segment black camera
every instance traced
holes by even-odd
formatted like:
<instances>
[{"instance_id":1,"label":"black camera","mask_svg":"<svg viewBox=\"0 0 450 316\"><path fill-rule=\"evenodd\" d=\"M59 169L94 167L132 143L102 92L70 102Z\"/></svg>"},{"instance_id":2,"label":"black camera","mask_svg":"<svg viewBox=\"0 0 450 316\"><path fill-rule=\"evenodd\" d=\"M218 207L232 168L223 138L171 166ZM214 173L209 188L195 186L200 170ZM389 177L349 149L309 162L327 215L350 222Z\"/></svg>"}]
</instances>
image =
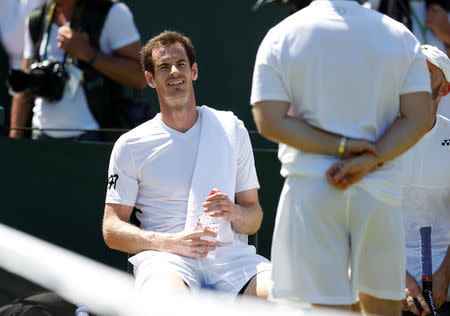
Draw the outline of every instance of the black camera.
<instances>
[{"instance_id":1,"label":"black camera","mask_svg":"<svg viewBox=\"0 0 450 316\"><path fill-rule=\"evenodd\" d=\"M30 67L30 69L27 73L20 70L12 70L8 78L8 82L10 89L14 92L30 91L32 95L44 98L47 101L52 102L60 100L63 95L66 82L69 76L63 64L59 62L46 60L45 61L34 63Z\"/></svg>"}]
</instances>

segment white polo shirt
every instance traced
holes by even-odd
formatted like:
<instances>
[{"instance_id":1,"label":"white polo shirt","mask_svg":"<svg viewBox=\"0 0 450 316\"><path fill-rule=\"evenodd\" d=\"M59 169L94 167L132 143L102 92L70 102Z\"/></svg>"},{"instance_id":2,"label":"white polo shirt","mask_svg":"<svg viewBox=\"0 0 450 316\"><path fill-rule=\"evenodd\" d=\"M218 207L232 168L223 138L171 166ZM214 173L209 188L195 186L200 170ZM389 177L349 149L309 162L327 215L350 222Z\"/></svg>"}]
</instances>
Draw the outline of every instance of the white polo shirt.
<instances>
[{"instance_id":1,"label":"white polo shirt","mask_svg":"<svg viewBox=\"0 0 450 316\"><path fill-rule=\"evenodd\" d=\"M418 41L405 26L373 10L364 8L355 1L339 0L317 0L306 8L292 15L271 29L259 47L254 70L251 99L251 104L265 100L277 100L290 102L293 106L296 115L302 115L309 124L331 132L354 138L361 138L376 142L399 114L399 95L421 91L430 91L430 81L425 59L420 50ZM279 158L282 163L281 175L318 175L323 176L328 168L337 161L336 157L303 152L280 143ZM401 197L400 174L399 160L392 160L375 172L369 174L357 184L369 190L376 198L391 203L398 203Z\"/></svg>"},{"instance_id":2,"label":"white polo shirt","mask_svg":"<svg viewBox=\"0 0 450 316\"><path fill-rule=\"evenodd\" d=\"M447 249L450 243L450 120L438 114L435 126L418 143L405 153L405 177L403 190L404 196L402 204L406 237L407 270L421 285L421 263L419 226L431 226L432 256L432 270L433 274L440 266L445 256ZM449 295L447 300L450 300L450 288Z\"/></svg>"}]
</instances>

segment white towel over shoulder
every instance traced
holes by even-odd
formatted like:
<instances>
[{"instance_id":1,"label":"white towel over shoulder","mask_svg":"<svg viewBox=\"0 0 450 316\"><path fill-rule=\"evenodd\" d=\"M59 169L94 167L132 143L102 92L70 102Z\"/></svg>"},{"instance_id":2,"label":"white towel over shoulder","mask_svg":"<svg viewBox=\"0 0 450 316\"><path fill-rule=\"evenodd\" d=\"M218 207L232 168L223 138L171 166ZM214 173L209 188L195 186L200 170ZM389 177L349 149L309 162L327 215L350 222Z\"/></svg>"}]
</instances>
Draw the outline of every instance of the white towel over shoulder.
<instances>
[{"instance_id":1,"label":"white towel over shoulder","mask_svg":"<svg viewBox=\"0 0 450 316\"><path fill-rule=\"evenodd\" d=\"M193 175L189 197L186 218L185 231L193 231L196 223L197 216L204 213L204 209L202 205L212 189L217 188L222 192L227 194L233 203L234 201L236 180L237 160L237 141L236 128L238 119L232 112L218 111L206 106L198 107L202 115L202 122L198 154L196 164ZM246 236L241 236L232 230L231 223L223 218L218 218L220 223L217 240L222 243L228 243L238 239L242 241L246 241Z\"/></svg>"}]
</instances>

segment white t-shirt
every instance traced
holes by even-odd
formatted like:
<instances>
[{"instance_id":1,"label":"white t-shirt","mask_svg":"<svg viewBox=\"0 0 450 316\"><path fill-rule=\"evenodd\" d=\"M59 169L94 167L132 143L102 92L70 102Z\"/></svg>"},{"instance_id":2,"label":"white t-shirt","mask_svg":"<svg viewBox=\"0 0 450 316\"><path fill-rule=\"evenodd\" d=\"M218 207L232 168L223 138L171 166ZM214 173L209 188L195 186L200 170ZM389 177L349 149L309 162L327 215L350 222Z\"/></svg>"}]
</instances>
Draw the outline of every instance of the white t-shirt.
<instances>
[{"instance_id":1,"label":"white t-shirt","mask_svg":"<svg viewBox=\"0 0 450 316\"><path fill-rule=\"evenodd\" d=\"M447 249L450 243L450 120L438 115L435 126L414 146L404 154L405 166L405 177L403 190L404 196L402 204L406 237L407 270L421 285L421 263L419 226L431 226L432 258L433 273L439 268L445 256Z\"/></svg>"},{"instance_id":2,"label":"white t-shirt","mask_svg":"<svg viewBox=\"0 0 450 316\"><path fill-rule=\"evenodd\" d=\"M9 57L10 69L22 69L23 59L23 48L24 42L21 40L23 37L25 26L25 21L27 17L32 10L45 2L47 0L0 0L0 35L2 44Z\"/></svg>"},{"instance_id":3,"label":"white t-shirt","mask_svg":"<svg viewBox=\"0 0 450 316\"><path fill-rule=\"evenodd\" d=\"M373 10L364 8L355 1L337 0L319 0L289 17L270 30L259 47L254 70L251 98L251 104L265 100L277 100L290 102L294 108L295 115L301 115L310 124L325 130L350 137L367 139L371 141L377 140L391 124L399 113L399 95L420 91L430 91L430 81L425 59L420 51L417 39L401 24ZM336 157L303 152L280 143L279 156L282 166L281 175L315 175L323 176L328 168L337 161ZM356 185L369 189L375 197L387 202L398 203L401 196L399 159L387 163L375 172L369 174Z\"/></svg>"},{"instance_id":4,"label":"white t-shirt","mask_svg":"<svg viewBox=\"0 0 450 316\"><path fill-rule=\"evenodd\" d=\"M196 163L202 122L202 108L198 108L199 118L193 127L184 133L174 130L163 123L159 114L153 119L122 135L115 144L110 158L109 173L110 181L116 179L116 183L108 186L106 198L106 203L115 203L137 207L143 214L137 214L141 224L141 228L156 231L173 233L183 231L185 226L187 206L193 173ZM242 121L236 120L238 142L237 155L236 192L239 192L259 187L255 169L252 149L249 136Z\"/></svg>"},{"instance_id":5,"label":"white t-shirt","mask_svg":"<svg viewBox=\"0 0 450 316\"><path fill-rule=\"evenodd\" d=\"M49 103L41 98L36 98L33 110L34 114L32 121L33 127L42 128L62 128L85 129L95 129L100 127L90 111L82 86L79 85L73 97L69 97L65 93L60 101ZM139 40L140 36L135 25L132 14L128 7L122 3L116 3L111 7L106 18L99 40L100 50L106 54L111 54L112 51L120 48ZM50 37L47 47L45 45L47 38L47 34L45 33L41 42L40 51L40 56L44 56L46 52L46 59L61 61L63 60L65 51L57 47L57 35L59 28L54 22L51 26ZM29 31L27 18L25 34L24 57L30 59L33 57L34 47ZM46 134L52 137L70 137L79 135L83 133L79 131L45 131Z\"/></svg>"},{"instance_id":6,"label":"white t-shirt","mask_svg":"<svg viewBox=\"0 0 450 316\"><path fill-rule=\"evenodd\" d=\"M411 15L412 25L412 30L414 34L422 44L427 44L435 46L439 48L443 52L447 53L446 47L444 42L435 35L431 30L427 28L425 33L427 41L425 39L420 29L419 23L423 26L426 26L426 5L425 1L410 1L410 5L412 9L415 13L419 21L416 20L413 15ZM440 104L438 109L438 113L450 119L450 95L448 95L440 100ZM450 19L450 12L447 17Z\"/></svg>"}]
</instances>

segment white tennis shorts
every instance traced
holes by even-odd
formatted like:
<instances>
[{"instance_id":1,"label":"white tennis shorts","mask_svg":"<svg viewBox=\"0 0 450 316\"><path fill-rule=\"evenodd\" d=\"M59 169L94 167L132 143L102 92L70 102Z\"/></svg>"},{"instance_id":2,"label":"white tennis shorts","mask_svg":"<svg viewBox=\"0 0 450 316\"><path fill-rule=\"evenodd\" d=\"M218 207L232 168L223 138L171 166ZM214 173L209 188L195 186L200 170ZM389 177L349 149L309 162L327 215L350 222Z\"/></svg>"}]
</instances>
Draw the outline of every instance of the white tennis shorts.
<instances>
[{"instance_id":1,"label":"white tennis shorts","mask_svg":"<svg viewBox=\"0 0 450 316\"><path fill-rule=\"evenodd\" d=\"M180 276L192 290L200 289L202 285L207 284L213 285L216 290L231 296L236 296L248 281L255 275L260 272L270 270L271 266L270 262L265 258L256 254L255 247L241 244L235 244L219 247L214 251L209 253L207 257L199 259L189 258L169 253L149 250L139 253L128 260L133 264L137 287L145 288L152 276L162 271L167 271L174 272Z\"/></svg>"},{"instance_id":2,"label":"white tennis shorts","mask_svg":"<svg viewBox=\"0 0 450 316\"><path fill-rule=\"evenodd\" d=\"M292 176L286 179L281 195L277 213L272 248L272 257L273 268L272 273L273 287L269 295L275 299L289 298L306 302L320 304L349 305L358 301L357 292L360 291L380 299L401 300L405 294L405 252L404 233L400 206L396 207L385 204L375 199L366 191L354 185L344 191L338 190L328 184L325 177Z\"/></svg>"}]
</instances>

